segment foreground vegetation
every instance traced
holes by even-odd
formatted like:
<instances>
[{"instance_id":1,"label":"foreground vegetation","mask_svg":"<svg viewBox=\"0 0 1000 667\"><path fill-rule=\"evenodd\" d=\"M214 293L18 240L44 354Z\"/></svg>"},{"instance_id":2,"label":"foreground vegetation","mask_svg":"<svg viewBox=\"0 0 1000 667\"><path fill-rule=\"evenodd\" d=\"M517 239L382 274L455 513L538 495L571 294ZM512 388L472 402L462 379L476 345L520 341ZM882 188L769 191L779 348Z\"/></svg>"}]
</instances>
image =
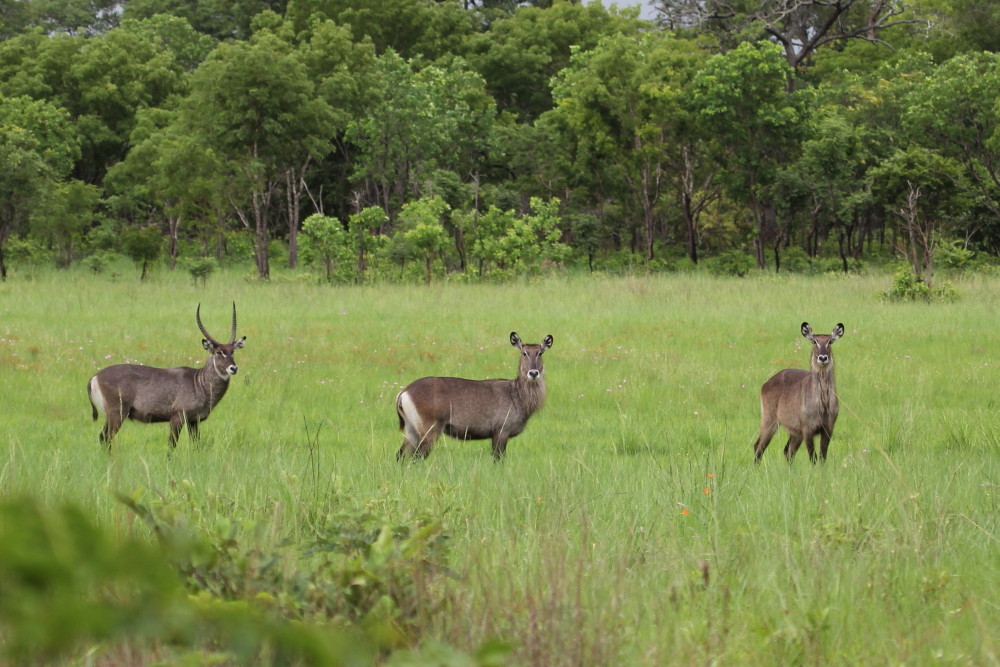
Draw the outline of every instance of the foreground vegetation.
<instances>
[{"instance_id":1,"label":"foreground vegetation","mask_svg":"<svg viewBox=\"0 0 1000 667\"><path fill-rule=\"evenodd\" d=\"M44 271L0 285L1 487L6 498L30 493L50 508L68 501L82 507L112 539L157 543L149 526L205 541L214 557L175 555L174 562L195 599L245 600L266 617L305 620L308 627L360 628L375 618L393 629L386 650L441 642L470 652L497 638L513 646L512 663L525 665L704 664L990 663L996 659L1000 579L996 556L1000 444L994 387L996 278L956 280L957 303L889 303L872 298L891 281L886 275L724 279L699 274L605 279L552 278L533 283L332 288L294 282L254 283L224 272L202 288L166 271L115 281L78 272ZM400 386L427 374L512 378L518 359L506 340L511 329L530 342L554 335L546 366L550 400L497 466L486 444L442 440L426 462L398 465L393 455L401 442L392 402ZM110 455L99 446L84 388L95 368L128 361L164 367L204 359L192 312L199 301L209 331L225 326L230 300L236 300L246 344L232 388L193 445L185 436L169 458L166 427L125 424ZM781 367L806 365L809 352L797 330L804 319L821 332L843 321L847 332L834 349L842 409L827 465L811 466L803 454L789 468L777 437L758 468L752 464L760 384ZM114 641L98 645L91 655L112 665L125 654ZM152 663L170 652L170 642L146 653L134 645L130 660ZM361 587L338 580L352 566L365 573ZM391 529L373 550L383 525Z\"/></svg>"}]
</instances>

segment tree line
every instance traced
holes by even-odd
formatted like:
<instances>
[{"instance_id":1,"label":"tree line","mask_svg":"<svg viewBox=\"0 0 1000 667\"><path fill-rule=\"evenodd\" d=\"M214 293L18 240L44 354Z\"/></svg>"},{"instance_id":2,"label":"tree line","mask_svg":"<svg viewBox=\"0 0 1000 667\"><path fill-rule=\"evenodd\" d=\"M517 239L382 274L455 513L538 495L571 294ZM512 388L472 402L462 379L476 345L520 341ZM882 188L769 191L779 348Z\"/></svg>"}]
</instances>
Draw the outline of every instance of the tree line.
<instances>
[{"instance_id":1,"label":"tree line","mask_svg":"<svg viewBox=\"0 0 1000 667\"><path fill-rule=\"evenodd\" d=\"M1000 105L1000 8L987 0L838 0L657 0L655 21L641 20L637 10L566 1L454 0L126 0L3 0L0 60L0 277L10 263L50 257L61 268L82 260L98 271L104 256L122 252L144 265L161 257L170 267L197 258L252 261L260 278L269 278L272 263L316 265L329 280L401 277L499 278L556 267L664 269L707 261L724 270L850 270L867 260L903 260L927 280L938 265L969 267L1000 256Z\"/></svg>"}]
</instances>

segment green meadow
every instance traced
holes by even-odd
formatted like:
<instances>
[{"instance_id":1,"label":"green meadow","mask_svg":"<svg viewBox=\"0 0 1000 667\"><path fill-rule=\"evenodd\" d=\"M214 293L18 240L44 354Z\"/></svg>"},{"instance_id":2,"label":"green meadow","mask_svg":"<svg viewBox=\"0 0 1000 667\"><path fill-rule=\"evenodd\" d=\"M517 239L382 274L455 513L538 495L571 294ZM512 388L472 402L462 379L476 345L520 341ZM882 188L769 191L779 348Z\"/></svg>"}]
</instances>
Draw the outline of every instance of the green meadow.
<instances>
[{"instance_id":1,"label":"green meadow","mask_svg":"<svg viewBox=\"0 0 1000 667\"><path fill-rule=\"evenodd\" d=\"M191 524L210 531L222 520L267 525L267 540L306 543L319 518L348 502L402 523L424 514L440 518L449 536L451 577L439 584L435 609L422 615L420 641L435 640L470 650L495 637L513 645L513 665L996 664L1000 659L1000 425L997 415L999 278L958 279L959 302L927 305L878 302L872 295L889 284L889 276L717 278L695 273L652 277L566 277L499 285L324 286L280 277L265 285L225 271L201 288L179 273L158 272L147 282L53 270L0 284L0 487L5 498L31 493L47 504L78 503L115 535L152 538L110 491L156 495L181 507ZM544 357L549 400L496 465L488 443L441 439L426 462L396 463L401 440L393 400L402 386L422 376L514 377L518 356L507 341L511 330L532 344L552 333L555 345ZM226 338L232 300L247 346L235 356L241 370L195 444L185 434L169 457L166 425L124 424L110 453L100 445L85 387L96 369L126 361L161 367L205 363L194 307L213 336ZM798 331L805 320L820 334L843 321L847 334L833 346L841 411L826 465L811 465L803 447L790 467L782 455L784 431L778 433L759 466L753 464L761 384L782 367L808 367L809 347Z\"/></svg>"}]
</instances>

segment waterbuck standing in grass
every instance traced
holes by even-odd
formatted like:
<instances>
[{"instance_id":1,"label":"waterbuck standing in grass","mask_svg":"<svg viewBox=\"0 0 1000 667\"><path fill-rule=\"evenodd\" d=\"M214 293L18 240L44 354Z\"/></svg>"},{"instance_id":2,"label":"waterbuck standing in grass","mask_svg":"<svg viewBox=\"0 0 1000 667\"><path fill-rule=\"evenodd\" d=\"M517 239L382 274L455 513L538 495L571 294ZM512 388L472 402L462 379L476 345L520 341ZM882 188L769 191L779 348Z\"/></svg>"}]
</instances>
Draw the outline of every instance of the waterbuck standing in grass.
<instances>
[{"instance_id":1,"label":"waterbuck standing in grass","mask_svg":"<svg viewBox=\"0 0 1000 667\"><path fill-rule=\"evenodd\" d=\"M517 334L512 332L509 340L521 353L518 377L513 380L471 380L449 377L425 377L410 384L397 395L396 406L400 429L405 433L405 440L397 454L397 460L407 454L425 459L441 433L463 440L491 439L493 456L496 461L504 456L508 439L523 432L529 418L543 406L546 396L542 354L553 345L553 336L547 335L541 344L523 344Z\"/></svg>"},{"instance_id":2,"label":"waterbuck standing in grass","mask_svg":"<svg viewBox=\"0 0 1000 667\"><path fill-rule=\"evenodd\" d=\"M791 462L801 444L805 441L811 462L817 461L814 443L815 435L820 435L820 458L825 461L839 410L834 378L834 366L831 345L844 334L843 324L837 324L830 335L814 335L808 323L802 323L801 334L813 344L810 370L786 369L777 373L762 386L761 393L762 416L759 436L755 444L755 462L759 462L762 455L775 433L779 424L789 432L789 439L784 450L787 461Z\"/></svg>"},{"instance_id":3,"label":"waterbuck standing in grass","mask_svg":"<svg viewBox=\"0 0 1000 667\"><path fill-rule=\"evenodd\" d=\"M99 440L110 449L112 440L126 418L147 423L170 422L169 444L175 448L181 427L186 421L191 439L197 439L199 423L205 420L226 393L230 379L239 370L233 359L234 350L244 348L245 337L236 340L237 321L234 303L231 338L228 344L219 343L206 330L200 321L200 303L196 311L196 322L205 338L201 343L210 354L203 368L178 367L166 369L130 364L114 365L99 371L87 384L95 422L100 414L107 418Z\"/></svg>"}]
</instances>

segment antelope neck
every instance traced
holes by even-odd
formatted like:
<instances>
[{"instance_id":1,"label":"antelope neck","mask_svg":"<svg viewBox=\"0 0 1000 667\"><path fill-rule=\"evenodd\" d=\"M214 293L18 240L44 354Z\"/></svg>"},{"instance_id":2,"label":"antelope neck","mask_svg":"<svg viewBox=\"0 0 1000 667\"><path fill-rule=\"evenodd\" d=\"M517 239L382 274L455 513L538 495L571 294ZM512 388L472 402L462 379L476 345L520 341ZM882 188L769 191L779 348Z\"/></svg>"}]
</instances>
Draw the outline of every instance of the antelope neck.
<instances>
[{"instance_id":1,"label":"antelope neck","mask_svg":"<svg viewBox=\"0 0 1000 667\"><path fill-rule=\"evenodd\" d=\"M218 377L223 381L228 382L230 378L228 372L220 373L217 366L217 359L214 353L211 355L212 365L213 369Z\"/></svg>"}]
</instances>

